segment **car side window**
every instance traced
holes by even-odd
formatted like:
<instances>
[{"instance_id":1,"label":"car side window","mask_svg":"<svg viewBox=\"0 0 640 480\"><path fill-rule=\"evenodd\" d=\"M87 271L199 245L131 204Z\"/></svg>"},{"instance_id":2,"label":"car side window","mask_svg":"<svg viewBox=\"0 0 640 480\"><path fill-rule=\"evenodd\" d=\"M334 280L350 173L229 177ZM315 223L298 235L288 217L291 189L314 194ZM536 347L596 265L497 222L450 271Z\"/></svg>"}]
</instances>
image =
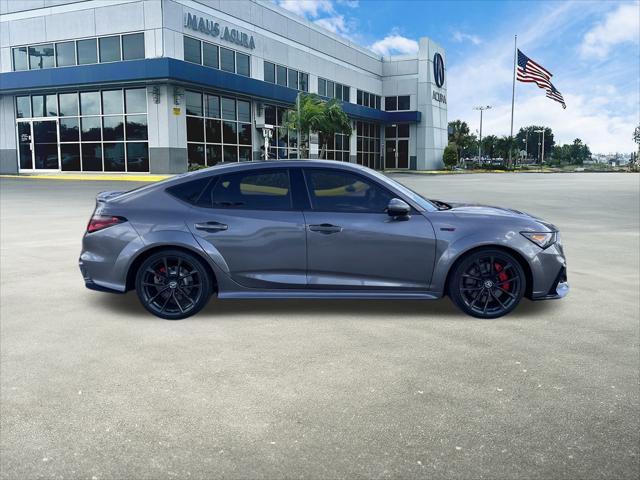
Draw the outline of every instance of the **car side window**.
<instances>
[{"instance_id":1,"label":"car side window","mask_svg":"<svg viewBox=\"0 0 640 480\"><path fill-rule=\"evenodd\" d=\"M260 210L290 210L292 206L292 200L289 173L286 169L265 171L250 171L220 176L210 192L211 208L228 208Z\"/></svg>"},{"instance_id":2,"label":"car side window","mask_svg":"<svg viewBox=\"0 0 640 480\"><path fill-rule=\"evenodd\" d=\"M167 188L168 193L177 198L193 205L199 204L199 200L203 194L203 190L207 187L212 177L203 177L198 179L183 183Z\"/></svg>"},{"instance_id":3,"label":"car side window","mask_svg":"<svg viewBox=\"0 0 640 480\"><path fill-rule=\"evenodd\" d=\"M305 169L305 175L313 209L321 211L364 213L384 213L392 196L390 192L368 179L348 172L333 170Z\"/></svg>"}]
</instances>

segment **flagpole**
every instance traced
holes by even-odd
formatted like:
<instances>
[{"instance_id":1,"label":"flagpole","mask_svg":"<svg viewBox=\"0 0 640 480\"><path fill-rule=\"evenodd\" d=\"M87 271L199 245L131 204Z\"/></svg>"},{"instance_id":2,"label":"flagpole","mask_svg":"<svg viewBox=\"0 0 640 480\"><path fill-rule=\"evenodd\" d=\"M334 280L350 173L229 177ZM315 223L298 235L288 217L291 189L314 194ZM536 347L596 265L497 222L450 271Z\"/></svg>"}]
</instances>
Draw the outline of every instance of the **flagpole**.
<instances>
[{"instance_id":1,"label":"flagpole","mask_svg":"<svg viewBox=\"0 0 640 480\"><path fill-rule=\"evenodd\" d=\"M513 127L514 111L515 89L516 72L517 50L517 35L515 35L514 40L514 55L513 68L512 91L511 114L510 141L509 156L509 166L513 165L512 164L512 160L513 138Z\"/></svg>"}]
</instances>

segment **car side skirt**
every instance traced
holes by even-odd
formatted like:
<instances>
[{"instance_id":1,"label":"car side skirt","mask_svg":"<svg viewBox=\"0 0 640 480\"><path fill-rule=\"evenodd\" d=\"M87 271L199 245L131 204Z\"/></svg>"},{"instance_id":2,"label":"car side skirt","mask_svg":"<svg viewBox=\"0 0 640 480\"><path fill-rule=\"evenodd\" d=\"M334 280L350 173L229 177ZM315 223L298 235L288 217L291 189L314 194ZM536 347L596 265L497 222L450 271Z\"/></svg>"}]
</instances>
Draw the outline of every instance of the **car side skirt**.
<instances>
[{"instance_id":1,"label":"car side skirt","mask_svg":"<svg viewBox=\"0 0 640 480\"><path fill-rule=\"evenodd\" d=\"M434 300L442 297L437 292L402 292L398 291L394 292L386 291L334 291L302 290L257 290L256 289L241 291L220 291L217 296L220 299L397 299Z\"/></svg>"}]
</instances>

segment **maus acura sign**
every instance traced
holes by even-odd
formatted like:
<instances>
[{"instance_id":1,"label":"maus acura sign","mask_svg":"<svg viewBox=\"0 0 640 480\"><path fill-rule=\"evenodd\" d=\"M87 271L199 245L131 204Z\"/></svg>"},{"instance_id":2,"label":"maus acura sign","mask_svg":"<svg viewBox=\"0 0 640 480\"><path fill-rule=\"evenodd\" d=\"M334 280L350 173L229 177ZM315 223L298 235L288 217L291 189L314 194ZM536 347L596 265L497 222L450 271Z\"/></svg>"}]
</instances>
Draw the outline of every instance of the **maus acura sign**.
<instances>
[{"instance_id":1,"label":"maus acura sign","mask_svg":"<svg viewBox=\"0 0 640 480\"><path fill-rule=\"evenodd\" d=\"M185 13L184 18L184 27L209 35L213 37L251 49L255 49L255 44L253 36L233 28L223 27L217 22L213 20L203 18L191 13Z\"/></svg>"}]
</instances>

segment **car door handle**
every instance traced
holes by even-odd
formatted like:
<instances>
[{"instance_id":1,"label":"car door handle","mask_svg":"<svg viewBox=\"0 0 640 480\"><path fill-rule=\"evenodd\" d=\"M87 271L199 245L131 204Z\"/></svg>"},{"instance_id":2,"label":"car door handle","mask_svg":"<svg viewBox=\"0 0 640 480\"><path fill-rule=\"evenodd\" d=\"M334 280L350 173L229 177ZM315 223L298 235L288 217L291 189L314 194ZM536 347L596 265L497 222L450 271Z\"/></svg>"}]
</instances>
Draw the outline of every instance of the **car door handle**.
<instances>
[{"instance_id":1,"label":"car door handle","mask_svg":"<svg viewBox=\"0 0 640 480\"><path fill-rule=\"evenodd\" d=\"M228 225L224 224L214 221L199 223L195 224L196 229L208 232L212 232L223 231L228 229Z\"/></svg>"},{"instance_id":2,"label":"car door handle","mask_svg":"<svg viewBox=\"0 0 640 480\"><path fill-rule=\"evenodd\" d=\"M338 233L342 231L342 227L330 224L324 223L317 225L309 225L309 230L320 233L327 234Z\"/></svg>"}]
</instances>

